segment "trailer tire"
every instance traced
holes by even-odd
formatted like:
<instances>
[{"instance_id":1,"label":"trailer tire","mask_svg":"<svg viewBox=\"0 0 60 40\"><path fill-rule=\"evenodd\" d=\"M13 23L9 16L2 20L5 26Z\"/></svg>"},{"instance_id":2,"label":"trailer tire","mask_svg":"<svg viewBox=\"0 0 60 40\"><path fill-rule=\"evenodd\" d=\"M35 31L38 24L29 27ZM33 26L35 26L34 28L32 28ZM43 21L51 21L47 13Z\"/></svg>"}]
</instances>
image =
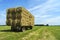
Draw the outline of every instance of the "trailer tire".
<instances>
[{"instance_id":1,"label":"trailer tire","mask_svg":"<svg viewBox=\"0 0 60 40\"><path fill-rule=\"evenodd\" d=\"M24 32L26 30L25 26L24 28L23 26L21 31Z\"/></svg>"}]
</instances>

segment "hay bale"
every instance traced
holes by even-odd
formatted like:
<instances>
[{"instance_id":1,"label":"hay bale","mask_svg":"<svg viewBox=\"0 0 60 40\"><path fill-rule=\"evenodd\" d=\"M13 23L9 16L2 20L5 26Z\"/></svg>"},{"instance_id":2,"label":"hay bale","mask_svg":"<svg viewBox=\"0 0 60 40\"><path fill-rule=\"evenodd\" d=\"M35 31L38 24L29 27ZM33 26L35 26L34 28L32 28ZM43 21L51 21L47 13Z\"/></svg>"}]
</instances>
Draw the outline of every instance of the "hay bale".
<instances>
[{"instance_id":1,"label":"hay bale","mask_svg":"<svg viewBox=\"0 0 60 40\"><path fill-rule=\"evenodd\" d=\"M16 26L16 25L21 25L21 26L33 26L34 25L34 16L29 11L22 7L17 7L17 8L10 8L10 9L8 9L8 11L7 11L7 23L8 25L13 25ZM9 21L11 21L11 23ZM11 19L11 20L8 19ZM11 21L12 20L12 21Z\"/></svg>"}]
</instances>

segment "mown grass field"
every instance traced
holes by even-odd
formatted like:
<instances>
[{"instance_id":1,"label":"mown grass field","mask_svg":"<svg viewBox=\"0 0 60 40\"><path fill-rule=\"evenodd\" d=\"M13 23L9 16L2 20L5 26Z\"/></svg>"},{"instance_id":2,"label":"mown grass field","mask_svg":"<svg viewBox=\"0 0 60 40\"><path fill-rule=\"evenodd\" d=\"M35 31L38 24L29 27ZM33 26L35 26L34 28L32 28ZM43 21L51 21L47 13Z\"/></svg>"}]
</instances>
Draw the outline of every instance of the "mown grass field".
<instances>
[{"instance_id":1,"label":"mown grass field","mask_svg":"<svg viewBox=\"0 0 60 40\"><path fill-rule=\"evenodd\" d=\"M10 31L10 26L0 26L0 40L60 40L60 26L34 26L32 30L27 30L23 32L14 32Z\"/></svg>"}]
</instances>

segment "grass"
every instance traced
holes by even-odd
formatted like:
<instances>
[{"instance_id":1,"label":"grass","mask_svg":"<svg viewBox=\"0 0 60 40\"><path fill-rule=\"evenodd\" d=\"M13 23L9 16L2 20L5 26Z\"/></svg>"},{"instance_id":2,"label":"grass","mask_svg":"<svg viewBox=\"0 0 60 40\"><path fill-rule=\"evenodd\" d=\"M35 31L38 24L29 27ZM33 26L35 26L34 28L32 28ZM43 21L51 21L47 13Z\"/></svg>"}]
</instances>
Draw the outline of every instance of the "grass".
<instances>
[{"instance_id":1,"label":"grass","mask_svg":"<svg viewBox=\"0 0 60 40\"><path fill-rule=\"evenodd\" d=\"M10 26L0 26L0 40L60 40L60 26L34 26L32 30L27 30L23 32L11 32L10 29L11 29Z\"/></svg>"},{"instance_id":2,"label":"grass","mask_svg":"<svg viewBox=\"0 0 60 40\"><path fill-rule=\"evenodd\" d=\"M47 27L49 31L53 32L52 33L56 38L56 39L60 40L60 26L55 26L57 27Z\"/></svg>"}]
</instances>

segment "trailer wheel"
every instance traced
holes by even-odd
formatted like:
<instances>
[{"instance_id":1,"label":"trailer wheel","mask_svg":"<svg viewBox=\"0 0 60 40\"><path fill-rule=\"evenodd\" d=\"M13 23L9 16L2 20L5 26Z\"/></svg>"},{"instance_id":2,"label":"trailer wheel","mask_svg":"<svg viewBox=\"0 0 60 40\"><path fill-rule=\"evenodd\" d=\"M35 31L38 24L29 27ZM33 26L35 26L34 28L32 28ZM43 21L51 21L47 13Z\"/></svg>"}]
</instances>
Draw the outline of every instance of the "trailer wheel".
<instances>
[{"instance_id":1,"label":"trailer wheel","mask_svg":"<svg viewBox=\"0 0 60 40\"><path fill-rule=\"evenodd\" d=\"M22 27L22 32L26 31L25 30L25 27Z\"/></svg>"},{"instance_id":2,"label":"trailer wheel","mask_svg":"<svg viewBox=\"0 0 60 40\"><path fill-rule=\"evenodd\" d=\"M16 30L17 32L21 31L21 27L17 26Z\"/></svg>"}]
</instances>

